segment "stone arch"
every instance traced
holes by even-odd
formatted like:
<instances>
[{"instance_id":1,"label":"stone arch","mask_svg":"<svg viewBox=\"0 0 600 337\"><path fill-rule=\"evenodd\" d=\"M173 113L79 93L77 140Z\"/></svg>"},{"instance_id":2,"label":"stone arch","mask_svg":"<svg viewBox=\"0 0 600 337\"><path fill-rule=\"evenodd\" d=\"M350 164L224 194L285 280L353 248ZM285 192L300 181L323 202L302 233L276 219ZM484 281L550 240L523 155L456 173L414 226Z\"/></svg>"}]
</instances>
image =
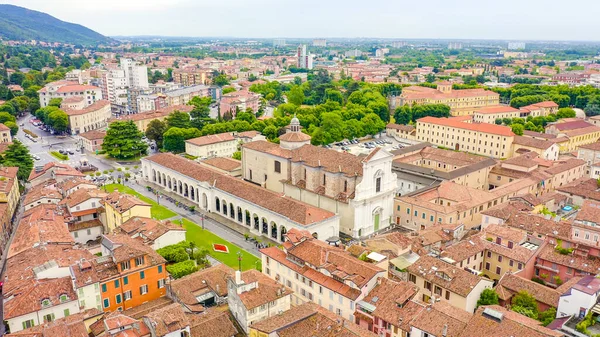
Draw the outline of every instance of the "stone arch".
<instances>
[{"instance_id":1,"label":"stone arch","mask_svg":"<svg viewBox=\"0 0 600 337\"><path fill-rule=\"evenodd\" d=\"M245 210L245 224L250 227L251 225L251 215L249 211L247 210Z\"/></svg>"},{"instance_id":2,"label":"stone arch","mask_svg":"<svg viewBox=\"0 0 600 337\"><path fill-rule=\"evenodd\" d=\"M196 201L196 192L194 187L190 186L189 189L190 195L190 199L194 201Z\"/></svg>"},{"instance_id":3,"label":"stone arch","mask_svg":"<svg viewBox=\"0 0 600 337\"><path fill-rule=\"evenodd\" d=\"M380 227L381 221L381 216L383 212L383 210L382 208L378 206L372 212L372 216L373 232L375 232L379 230L381 226Z\"/></svg>"},{"instance_id":4,"label":"stone arch","mask_svg":"<svg viewBox=\"0 0 600 337\"><path fill-rule=\"evenodd\" d=\"M167 186L170 191L172 188L172 180L170 177L168 180Z\"/></svg>"},{"instance_id":5,"label":"stone arch","mask_svg":"<svg viewBox=\"0 0 600 337\"><path fill-rule=\"evenodd\" d=\"M166 177L165 173L162 173L162 178L163 186L166 186L166 180L165 182Z\"/></svg>"},{"instance_id":6,"label":"stone arch","mask_svg":"<svg viewBox=\"0 0 600 337\"><path fill-rule=\"evenodd\" d=\"M232 202L231 204L230 202L229 207L229 213L231 218L234 219L235 219L235 208Z\"/></svg>"},{"instance_id":7,"label":"stone arch","mask_svg":"<svg viewBox=\"0 0 600 337\"><path fill-rule=\"evenodd\" d=\"M182 183L182 195L185 197L189 197L189 193L188 184L186 183Z\"/></svg>"},{"instance_id":8,"label":"stone arch","mask_svg":"<svg viewBox=\"0 0 600 337\"><path fill-rule=\"evenodd\" d=\"M180 181L178 182L179 188L179 194L182 195L183 195L183 185L182 181Z\"/></svg>"},{"instance_id":9,"label":"stone arch","mask_svg":"<svg viewBox=\"0 0 600 337\"><path fill-rule=\"evenodd\" d=\"M220 212L221 210L221 206L220 208L221 203L219 198L217 197L215 197L215 206L216 212Z\"/></svg>"},{"instance_id":10,"label":"stone arch","mask_svg":"<svg viewBox=\"0 0 600 337\"><path fill-rule=\"evenodd\" d=\"M287 231L286 227L282 225L280 228L280 241L283 242L285 241L285 236L287 232Z\"/></svg>"},{"instance_id":11,"label":"stone arch","mask_svg":"<svg viewBox=\"0 0 600 337\"><path fill-rule=\"evenodd\" d=\"M254 226L254 230L259 231L259 228L260 220L257 214L253 214Z\"/></svg>"},{"instance_id":12,"label":"stone arch","mask_svg":"<svg viewBox=\"0 0 600 337\"><path fill-rule=\"evenodd\" d=\"M225 199L222 199L222 211L225 216L227 216L228 212L228 204Z\"/></svg>"},{"instance_id":13,"label":"stone arch","mask_svg":"<svg viewBox=\"0 0 600 337\"><path fill-rule=\"evenodd\" d=\"M267 219L263 217L261 222L262 222L261 232L262 234L266 234L268 237L268 223Z\"/></svg>"},{"instance_id":14,"label":"stone arch","mask_svg":"<svg viewBox=\"0 0 600 337\"><path fill-rule=\"evenodd\" d=\"M208 199L206 193L202 193L202 207L205 209L209 208L208 207ZM217 199L218 201L218 198Z\"/></svg>"},{"instance_id":15,"label":"stone arch","mask_svg":"<svg viewBox=\"0 0 600 337\"><path fill-rule=\"evenodd\" d=\"M155 182L157 181L156 172L156 170L154 169L152 169L152 181Z\"/></svg>"},{"instance_id":16,"label":"stone arch","mask_svg":"<svg viewBox=\"0 0 600 337\"><path fill-rule=\"evenodd\" d=\"M273 239L277 240L278 234L278 227L276 223L272 221L271 220L270 227L270 237Z\"/></svg>"},{"instance_id":17,"label":"stone arch","mask_svg":"<svg viewBox=\"0 0 600 337\"><path fill-rule=\"evenodd\" d=\"M243 213L241 207L238 206L236 211L237 215L237 221L241 223L243 223Z\"/></svg>"},{"instance_id":18,"label":"stone arch","mask_svg":"<svg viewBox=\"0 0 600 337\"><path fill-rule=\"evenodd\" d=\"M196 200L194 200L198 203L200 202L200 198L199 189L197 188L195 188L195 192Z\"/></svg>"},{"instance_id":19,"label":"stone arch","mask_svg":"<svg viewBox=\"0 0 600 337\"><path fill-rule=\"evenodd\" d=\"M162 178L160 173L159 171L158 177L158 181L157 181L160 186L162 183L162 179L160 178Z\"/></svg>"},{"instance_id":20,"label":"stone arch","mask_svg":"<svg viewBox=\"0 0 600 337\"><path fill-rule=\"evenodd\" d=\"M177 193L177 190L178 182L176 178L172 178L172 191L176 193Z\"/></svg>"}]
</instances>

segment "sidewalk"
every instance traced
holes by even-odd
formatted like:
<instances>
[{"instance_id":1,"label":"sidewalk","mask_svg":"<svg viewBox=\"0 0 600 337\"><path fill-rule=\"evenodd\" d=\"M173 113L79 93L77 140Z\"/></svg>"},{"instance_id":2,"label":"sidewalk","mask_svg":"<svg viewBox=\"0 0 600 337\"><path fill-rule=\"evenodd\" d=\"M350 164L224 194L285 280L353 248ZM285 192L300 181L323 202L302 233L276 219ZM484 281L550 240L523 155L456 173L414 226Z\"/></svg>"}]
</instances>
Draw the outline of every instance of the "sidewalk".
<instances>
[{"instance_id":1,"label":"sidewalk","mask_svg":"<svg viewBox=\"0 0 600 337\"><path fill-rule=\"evenodd\" d=\"M215 213L206 213L200 210L197 210L193 213L187 211L164 199L160 199L160 204L176 213L181 217L187 218L198 226L202 226L202 217L204 217L204 228L217 235L223 239L237 245L253 255L260 257L260 253L253 243L245 240L243 234L249 232L246 228L231 221ZM124 185L131 188L137 192L153 200L156 200L156 195L148 191L146 186L156 187L157 190L162 190L156 185L143 181L137 183L130 180ZM174 199L184 201L181 197L168 192L160 192L174 198ZM261 237L262 242L269 242L275 244L274 242L267 241L266 238ZM194 205L188 199L185 202L186 205ZM177 217L168 220L174 220L179 218ZM197 209L199 205L195 205Z\"/></svg>"}]
</instances>

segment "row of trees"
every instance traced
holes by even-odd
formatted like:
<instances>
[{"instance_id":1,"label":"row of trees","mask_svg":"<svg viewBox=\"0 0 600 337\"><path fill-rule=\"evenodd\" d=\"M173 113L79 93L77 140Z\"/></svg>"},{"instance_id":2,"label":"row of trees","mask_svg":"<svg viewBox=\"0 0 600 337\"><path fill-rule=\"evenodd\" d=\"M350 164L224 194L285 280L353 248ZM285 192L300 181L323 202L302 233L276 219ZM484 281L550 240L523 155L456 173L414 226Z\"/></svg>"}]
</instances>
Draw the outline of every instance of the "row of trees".
<instances>
[{"instance_id":1,"label":"row of trees","mask_svg":"<svg viewBox=\"0 0 600 337\"><path fill-rule=\"evenodd\" d=\"M511 310L523 315L540 321L543 326L547 326L553 321L556 316L556 308L551 307L544 311L539 311L536 298L523 289L513 296L510 308ZM480 298L477 302L477 306L488 305L498 305L499 301L498 294L492 289L486 289L481 293Z\"/></svg>"},{"instance_id":2,"label":"row of trees","mask_svg":"<svg viewBox=\"0 0 600 337\"><path fill-rule=\"evenodd\" d=\"M427 104L425 105L412 105L414 106L407 105L401 106L396 109L394 115L395 122L398 124L407 124L414 123L418 119L428 116L439 117L450 117L450 106L443 104Z\"/></svg>"},{"instance_id":3,"label":"row of trees","mask_svg":"<svg viewBox=\"0 0 600 337\"><path fill-rule=\"evenodd\" d=\"M547 116L539 116L535 117L529 116L525 119L521 118L505 118L501 119L499 118L495 120L495 124L510 126L515 134L522 135L524 130L539 132L543 133L545 130L545 126L549 123L555 122L560 119L565 118L571 118L576 117L576 112L570 108L560 108L556 114L550 114Z\"/></svg>"}]
</instances>

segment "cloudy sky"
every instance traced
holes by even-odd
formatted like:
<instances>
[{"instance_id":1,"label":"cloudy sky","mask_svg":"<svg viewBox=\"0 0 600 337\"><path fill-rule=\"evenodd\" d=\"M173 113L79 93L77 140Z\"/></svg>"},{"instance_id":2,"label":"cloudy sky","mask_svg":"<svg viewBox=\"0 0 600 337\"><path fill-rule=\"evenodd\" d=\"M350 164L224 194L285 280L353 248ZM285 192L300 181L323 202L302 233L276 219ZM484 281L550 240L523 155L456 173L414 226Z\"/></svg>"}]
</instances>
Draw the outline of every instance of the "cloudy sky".
<instances>
[{"instance_id":1,"label":"cloudy sky","mask_svg":"<svg viewBox=\"0 0 600 337\"><path fill-rule=\"evenodd\" d=\"M600 40L599 0L505 0L501 1L481 0L230 0L12 0L0 0L0 3L8 3L45 12L62 20L81 24L106 35L221 36L265 38L276 37L356 37L415 38L554 40Z\"/></svg>"}]
</instances>

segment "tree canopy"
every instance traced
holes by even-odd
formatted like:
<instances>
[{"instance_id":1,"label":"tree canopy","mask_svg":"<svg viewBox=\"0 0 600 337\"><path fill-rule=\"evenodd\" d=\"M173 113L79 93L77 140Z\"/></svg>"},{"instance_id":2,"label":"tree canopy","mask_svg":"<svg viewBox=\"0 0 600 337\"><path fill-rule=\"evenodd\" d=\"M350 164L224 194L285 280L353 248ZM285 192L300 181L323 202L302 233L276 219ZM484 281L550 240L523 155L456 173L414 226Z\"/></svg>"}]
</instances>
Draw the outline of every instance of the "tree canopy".
<instances>
[{"instance_id":1,"label":"tree canopy","mask_svg":"<svg viewBox=\"0 0 600 337\"><path fill-rule=\"evenodd\" d=\"M143 134L137 127L133 121L114 121L109 126L106 135L102 144L102 149L111 157L118 159L131 159L146 153L148 145L142 140Z\"/></svg>"}]
</instances>

